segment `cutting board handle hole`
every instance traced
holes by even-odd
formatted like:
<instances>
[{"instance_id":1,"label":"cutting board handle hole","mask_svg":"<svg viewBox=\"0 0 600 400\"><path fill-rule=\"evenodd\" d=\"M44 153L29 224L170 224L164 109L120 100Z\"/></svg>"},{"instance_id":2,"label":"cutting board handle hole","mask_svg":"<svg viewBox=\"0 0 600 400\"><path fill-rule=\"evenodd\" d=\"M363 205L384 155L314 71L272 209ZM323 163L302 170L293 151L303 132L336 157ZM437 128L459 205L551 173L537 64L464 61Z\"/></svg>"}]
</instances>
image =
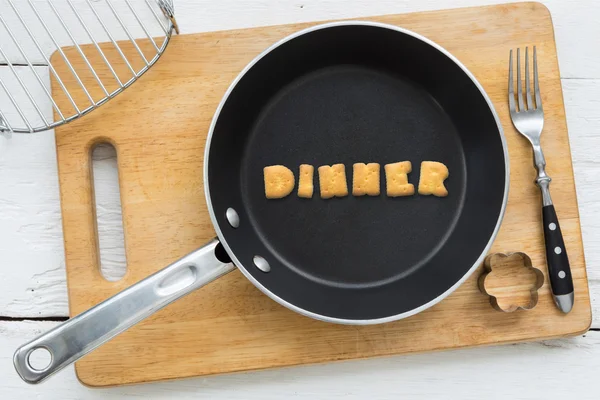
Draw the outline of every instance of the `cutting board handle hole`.
<instances>
[{"instance_id":1,"label":"cutting board handle hole","mask_svg":"<svg viewBox=\"0 0 600 400\"><path fill-rule=\"evenodd\" d=\"M94 215L96 220L98 253L99 264L101 275L108 281L117 281L123 278L127 271L120 189L117 156L116 148L111 144L103 142L93 146L91 152L92 181L94 197Z\"/></svg>"}]
</instances>

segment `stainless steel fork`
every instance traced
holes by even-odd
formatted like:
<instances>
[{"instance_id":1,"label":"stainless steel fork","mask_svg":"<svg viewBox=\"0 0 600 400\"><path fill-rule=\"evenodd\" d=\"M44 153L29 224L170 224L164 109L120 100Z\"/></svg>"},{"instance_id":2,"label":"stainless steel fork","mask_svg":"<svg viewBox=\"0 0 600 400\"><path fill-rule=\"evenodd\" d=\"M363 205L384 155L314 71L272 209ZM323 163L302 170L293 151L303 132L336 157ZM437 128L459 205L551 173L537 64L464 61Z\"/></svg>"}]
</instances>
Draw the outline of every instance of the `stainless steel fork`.
<instances>
[{"instance_id":1,"label":"stainless steel fork","mask_svg":"<svg viewBox=\"0 0 600 400\"><path fill-rule=\"evenodd\" d=\"M538 78L537 56L536 47L533 46L533 74L535 103L533 100L530 83L529 64L529 52L527 47L525 51L525 80L526 104L523 94L523 87L521 77L521 70L520 49L517 49L517 96L518 108L515 100L513 72L513 51L510 49L509 66L508 97L511 118L514 126L523 136L527 138L533 147L534 163L538 173L536 184L540 187L542 195L542 210L547 263L550 281L555 303L562 312L567 313L572 309L574 301L574 290L570 266L558 219L550 194L549 187L551 179L545 171L546 164L541 145L541 135L544 123L544 116Z\"/></svg>"}]
</instances>

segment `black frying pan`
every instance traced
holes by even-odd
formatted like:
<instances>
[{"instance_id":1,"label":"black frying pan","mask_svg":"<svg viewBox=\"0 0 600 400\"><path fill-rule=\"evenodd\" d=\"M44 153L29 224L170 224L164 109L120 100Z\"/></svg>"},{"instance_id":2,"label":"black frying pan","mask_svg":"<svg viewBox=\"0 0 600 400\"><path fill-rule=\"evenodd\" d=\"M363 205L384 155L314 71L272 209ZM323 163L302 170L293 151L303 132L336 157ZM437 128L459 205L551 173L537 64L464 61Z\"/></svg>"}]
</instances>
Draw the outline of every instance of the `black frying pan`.
<instances>
[{"instance_id":1,"label":"black frying pan","mask_svg":"<svg viewBox=\"0 0 600 400\"><path fill-rule=\"evenodd\" d=\"M497 233L506 206L508 189L508 156L499 120L488 97L472 75L448 52L421 36L392 26L359 22L341 22L314 27L296 34L274 45L250 64L233 83L216 112L207 141L204 173L207 203L218 239L94 308L70 320L17 350L14 364L24 381L38 382L169 303L237 267L263 292L292 310L314 318L336 323L369 324L386 322L410 316L437 303L459 286L481 262ZM393 198L385 196L385 175L382 171L382 196L320 199L316 176L313 199L301 199L294 193L284 199L268 200L264 193L263 167L283 164L298 174L299 164L324 165L344 163L350 187L354 162L384 164L408 160L414 165L408 180L417 187L421 161L440 161L449 168L448 197L420 196ZM49 368L36 372L28 363L29 353L43 346L54 356Z\"/></svg>"}]
</instances>

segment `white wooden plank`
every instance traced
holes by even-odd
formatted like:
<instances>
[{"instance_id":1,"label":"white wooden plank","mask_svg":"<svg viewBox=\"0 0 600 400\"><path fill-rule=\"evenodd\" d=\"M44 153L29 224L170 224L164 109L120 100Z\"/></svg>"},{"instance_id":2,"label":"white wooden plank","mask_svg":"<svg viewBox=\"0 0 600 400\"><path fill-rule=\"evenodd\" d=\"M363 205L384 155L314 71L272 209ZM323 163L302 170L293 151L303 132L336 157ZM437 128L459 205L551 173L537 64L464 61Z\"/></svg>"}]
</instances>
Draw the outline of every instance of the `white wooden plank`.
<instances>
[{"instance_id":1,"label":"white wooden plank","mask_svg":"<svg viewBox=\"0 0 600 400\"><path fill-rule=\"evenodd\" d=\"M18 267L0 269L0 282L5 282L0 291L0 315L23 317L48 316L68 316L58 193L53 135L49 133L33 136L14 135L10 140L0 139L0 181L4 190L0 191L0 220L2 224L0 231L0 251L7 265L13 265ZM600 327L600 204L597 200L600 195L600 163L596 158L596 149L600 147L600 118L598 114L600 94L600 80L563 80L566 108L582 224L585 251L594 308L594 327ZM99 233L114 238L114 229L119 226L120 215L109 210L102 216L101 227L107 227ZM118 275L123 256L115 244L107 255L107 259L116 261L108 273ZM100 172L106 176L114 175L109 159L105 164L100 163ZM115 199L115 193L108 188L108 195ZM110 184L101 179L100 184Z\"/></svg>"},{"instance_id":2,"label":"white wooden plank","mask_svg":"<svg viewBox=\"0 0 600 400\"><path fill-rule=\"evenodd\" d=\"M104 0L92 2L93 8L89 5L87 0L70 0L75 12L67 0L32 0L33 7L26 0L12 0L13 9L10 0L0 0L0 15L7 25L0 23L0 46L7 55L9 60L14 63L24 63L25 59L9 34L8 29L16 37L27 58L36 63L46 63L42 53L48 58L57 48L50 34L53 36L58 46L72 46L74 43L61 21L62 20L75 40L78 44L93 43L77 17L79 15L96 41L103 42L110 40L98 19L93 12L95 10L115 40L128 40L128 36L108 5L110 3L133 38L147 38L146 33L125 1L121 0L113 0L108 3ZM133 9L139 16L149 34L153 37L165 37L164 32L153 13L144 0L128 0ZM166 19L156 4L156 1L152 0L153 9L167 27ZM39 15L48 28L49 34L40 21ZM31 38L30 31L39 45L39 48ZM0 63L7 62L0 57ZM25 26L29 27L29 33ZM50 6L51 2L55 9Z\"/></svg>"},{"instance_id":3,"label":"white wooden plank","mask_svg":"<svg viewBox=\"0 0 600 400\"><path fill-rule=\"evenodd\" d=\"M418 2L407 0L381 0L377 1L347 0L175 0L176 16L183 33L188 33L337 18L354 18L364 16L503 3L508 2L501 0L423 0ZM562 76L568 78L600 78L600 53L589 50L596 38L600 37L600 26L591 15L600 15L600 3L591 1L543 0L544 4L551 10L556 30ZM27 34L5 0L0 0L0 14L4 17L21 40L26 52L35 61L43 64L44 60L30 40L25 39ZM13 0L22 10L23 19L33 30L35 36L40 38L41 45L47 56L54 51L55 47L26 2ZM47 20L61 46L73 44L44 0L33 0L36 6ZM55 0L56 7L67 23L73 27L75 37L79 43L90 43L89 39L77 20L66 0ZM108 39L84 0L72 0L85 21L90 25L92 33L100 42ZM113 2L136 38L145 37L123 0ZM98 5L98 9L109 28L120 39L127 38L116 19L102 1ZM152 34L159 36L161 32L142 0L129 0L140 12L145 11L144 18ZM22 56L0 26L0 47L6 48L12 61L22 62Z\"/></svg>"},{"instance_id":4,"label":"white wooden plank","mask_svg":"<svg viewBox=\"0 0 600 400\"><path fill-rule=\"evenodd\" d=\"M562 80L570 142L576 183L578 201L581 217L582 232L589 277L595 284L600 282L600 269L598 263L600 259L600 203L600 161L597 156L597 151L600 147L600 80Z\"/></svg>"},{"instance_id":5,"label":"white wooden plank","mask_svg":"<svg viewBox=\"0 0 600 400\"><path fill-rule=\"evenodd\" d=\"M65 315L67 308L63 244L54 133L50 131L38 134L13 134L10 138L0 135L0 252L1 256L0 281L0 316L19 316L22 309L29 316ZM11 122L18 120L16 111L5 95L0 95L0 108ZM23 108L25 116L33 121L38 114L26 100L24 93L15 91L18 101L26 104ZM27 83L37 83L26 67L18 67L19 74L27 77ZM47 100L43 105L45 117L52 119L51 105ZM48 67L35 67L40 74L48 83ZM39 86L32 93L39 101L45 97ZM0 77L11 77L8 67L0 67ZM16 84L14 78L4 80L12 89Z\"/></svg>"},{"instance_id":6,"label":"white wooden plank","mask_svg":"<svg viewBox=\"0 0 600 400\"><path fill-rule=\"evenodd\" d=\"M0 315L23 317L50 316L68 316L58 190L54 138L52 132L32 136L15 134L12 139L0 138L0 181L2 185L0 192L0 220L2 224L0 231L0 250L6 264L17 267L0 269L0 282L7 282L0 290ZM585 250L594 307L594 327L600 327L600 223L600 205L597 201L600 187L600 163L595 159L600 135L600 118L598 114L598 100L600 96L600 80L563 80L564 92L577 187ZM108 228L100 233L114 238L113 229L119 225L119 214L108 212L99 226ZM115 245L113 253L107 254L107 259L116 261L109 273L118 275L123 256ZM4 110L5 98L0 97L0 108ZM106 175L115 174L106 169Z\"/></svg>"},{"instance_id":7,"label":"white wooden plank","mask_svg":"<svg viewBox=\"0 0 600 400\"><path fill-rule=\"evenodd\" d=\"M0 66L0 110L8 122L8 124L14 128L28 128L27 121L31 127L40 127L53 122L52 105L49 96L50 81L47 67L34 67L33 70L28 67L15 66L12 70L7 66ZM34 104L36 103L42 114L37 111ZM28 97L27 90L31 96L32 97ZM21 109L22 115L17 108ZM10 98L14 98L14 103Z\"/></svg>"},{"instance_id":8,"label":"white wooden plank","mask_svg":"<svg viewBox=\"0 0 600 400\"><path fill-rule=\"evenodd\" d=\"M434 0L413 1L409 0L382 0L374 1L352 0L203 0L175 0L176 16L183 34L237 28L342 18L355 18L366 16L484 5L514 2L509 0L454 0L450 1ZM561 76L567 78L600 78L600 53L590 51L600 34L600 26L591 15L600 15L600 2L587 1L541 0L551 11L555 27L561 72Z\"/></svg>"},{"instance_id":9,"label":"white wooden plank","mask_svg":"<svg viewBox=\"0 0 600 400\"><path fill-rule=\"evenodd\" d=\"M62 230L54 135L53 130L37 134L15 134L9 138L0 136L0 251L3 267L0 272L0 316L23 317L68 316ZM108 279L115 280L123 275L124 258L123 247L118 245L118 239L123 237L119 211L103 205L119 199L113 183L117 174L114 163L100 152L94 160L98 191L107 197L101 200L99 234L109 251L104 252L104 272ZM33 123L41 124L40 118L8 67L0 67L0 77L14 95L18 104L23 104L23 114ZM46 101L45 94L29 67L16 67L17 73L30 89L32 95L39 103L46 118L51 121L52 113L50 102ZM12 125L24 124L7 96L0 96L0 108ZM34 67L44 83L49 86L48 67ZM121 227L121 232L115 232L115 227Z\"/></svg>"},{"instance_id":10,"label":"white wooden plank","mask_svg":"<svg viewBox=\"0 0 600 400\"><path fill-rule=\"evenodd\" d=\"M590 332L583 337L565 340L361 361L187 380L104 390L90 390L78 384L72 366L43 385L31 387L20 381L11 365L12 353L18 345L55 325L49 322L0 322L0 398L88 399L149 398L165 399L230 398L256 399L283 398L352 398L395 399L399 397L523 399L560 398L596 399L600 388L596 375L600 358L600 332ZM67 315L67 305L53 133L31 136L14 134L11 140L0 136L0 316L22 317ZM175 0L179 22L185 33L282 23L497 3L502 1L472 0L423 0L419 2L404 0L380 0L374 3L355 0ZM584 243L594 310L594 327L600 328L600 246L599 163L595 158L600 132L600 80L563 80L563 84L582 224ZM561 71L563 78L600 78L600 54L593 51L600 29L593 16L600 14L600 3L589 0L570 1L553 0L544 2L552 12L556 30ZM0 109L5 110L7 98L0 92ZM0 0L0 13L4 18L7 9ZM7 39L0 26L0 46ZM64 0L56 0L57 7L62 10ZM114 223L108 216L106 223Z\"/></svg>"},{"instance_id":11,"label":"white wooden plank","mask_svg":"<svg viewBox=\"0 0 600 400\"><path fill-rule=\"evenodd\" d=\"M600 181L600 161L595 153L600 147L600 80L564 80L562 81L569 134L580 214L583 240L592 303L593 319L593 327L600 328Z\"/></svg>"},{"instance_id":12,"label":"white wooden plank","mask_svg":"<svg viewBox=\"0 0 600 400\"><path fill-rule=\"evenodd\" d=\"M0 181L5 189L0 192L0 239L0 250L5 268L0 269L0 283L7 283L0 294L0 315L14 317L68 316L62 230L53 132L46 132L43 136L15 135L9 140L0 140L0 159ZM102 259L101 271L108 280L119 280L126 270L123 243L123 234L119 204L119 193L114 184L117 173L114 158L107 158L102 151L93 156L97 193L102 193L104 197L98 201L99 233ZM20 153L15 153L13 157L8 154L15 148L28 153L26 159L17 159ZM28 162L27 166L19 163Z\"/></svg>"},{"instance_id":13,"label":"white wooden plank","mask_svg":"<svg viewBox=\"0 0 600 400\"><path fill-rule=\"evenodd\" d=\"M24 322L12 323L0 322L0 399L36 398L68 400L145 398L190 400L199 398L222 399L335 399L387 399L410 398L480 400L484 399L598 399L600 383L596 376L600 350L600 332L590 332L584 337L536 343L502 346L446 352L355 361L190 379L117 388L92 390L82 386L76 379L73 367L69 367L42 384L32 387L22 382L12 367L12 354L17 347L38 334L51 328L55 324L50 322Z\"/></svg>"}]
</instances>

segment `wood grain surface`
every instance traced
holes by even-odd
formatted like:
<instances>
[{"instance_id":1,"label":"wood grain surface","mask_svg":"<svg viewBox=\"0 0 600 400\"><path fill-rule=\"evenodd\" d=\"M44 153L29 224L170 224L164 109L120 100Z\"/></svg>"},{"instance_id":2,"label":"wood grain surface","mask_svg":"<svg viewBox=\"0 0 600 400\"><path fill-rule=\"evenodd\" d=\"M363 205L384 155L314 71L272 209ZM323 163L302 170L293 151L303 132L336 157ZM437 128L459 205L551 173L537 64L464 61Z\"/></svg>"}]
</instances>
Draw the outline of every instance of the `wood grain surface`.
<instances>
[{"instance_id":1,"label":"wood grain surface","mask_svg":"<svg viewBox=\"0 0 600 400\"><path fill-rule=\"evenodd\" d=\"M540 290L540 303L531 311L506 314L495 311L477 287L479 270L452 295L429 310L408 319L384 325L361 327L332 325L302 317L274 303L235 272L173 304L103 346L77 363L76 370L80 380L90 386L105 386L300 364L550 338L583 333L591 323L590 303L577 204L552 23L548 9L534 2L506 5L367 18L408 28L432 39L450 51L474 73L492 99L503 124L511 158L511 186L506 217L492 251L528 253L534 265L546 273L540 217L540 193L535 185L530 146L515 132L509 119L506 100L508 49L537 44L542 94L546 115L543 145L553 181L553 195L571 262L576 294L575 307L569 315L563 315L554 307L547 282ZM174 37L163 57L135 86L84 119L56 130L56 136L71 316L81 312L198 247L215 235L206 210L202 184L203 147L211 118L226 89L242 68L271 43L312 23ZM118 283L104 280L99 271L90 174L90 151L94 144L107 140L117 147L128 272ZM82 63L75 66L85 80L91 80ZM62 105L67 101L52 85L55 98ZM98 70L100 76L109 81L109 71Z\"/></svg>"}]
</instances>

